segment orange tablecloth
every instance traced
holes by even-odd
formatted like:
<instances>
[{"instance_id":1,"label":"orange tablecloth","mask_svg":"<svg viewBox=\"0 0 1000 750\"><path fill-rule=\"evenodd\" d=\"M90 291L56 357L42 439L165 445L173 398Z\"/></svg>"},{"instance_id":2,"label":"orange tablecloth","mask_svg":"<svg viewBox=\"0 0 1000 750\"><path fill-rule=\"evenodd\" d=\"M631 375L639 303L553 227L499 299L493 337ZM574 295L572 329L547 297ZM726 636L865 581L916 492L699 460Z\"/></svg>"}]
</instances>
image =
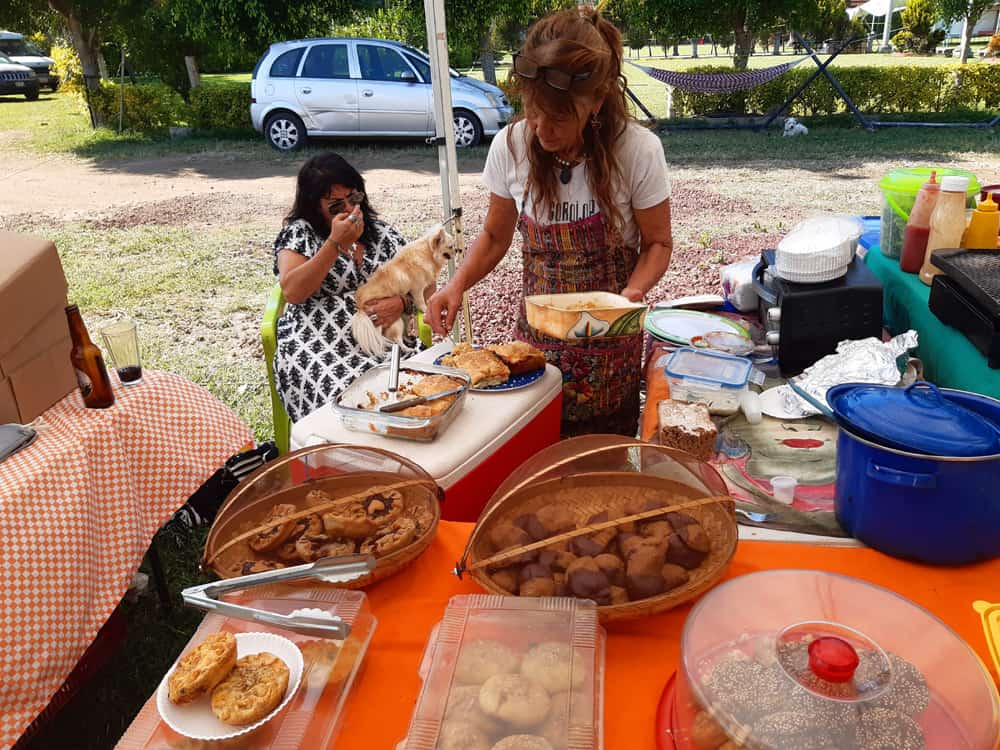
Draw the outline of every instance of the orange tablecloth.
<instances>
[{"instance_id":1,"label":"orange tablecloth","mask_svg":"<svg viewBox=\"0 0 1000 750\"><path fill-rule=\"evenodd\" d=\"M405 735L421 685L418 670L431 629L440 619L451 595L482 592L469 576L461 582L450 573L463 550L473 526L466 523L442 522L433 545L410 568L366 590L378 625L358 679L347 702L339 738L326 750L391 750ZM978 616L970 604L976 598L1000 599L1000 560L962 568L936 568L899 561L869 549L845 549L785 543L741 542L727 576L733 577L762 570L784 568L818 569L851 575L894 590L941 617L987 661L988 653ZM682 626L691 606L685 606L670 612L608 627L605 692L605 747L609 750L644 750L654 748L654 715L663 686L677 667ZM150 731L138 721L125 735L131 740L143 737ZM139 716L156 715L155 694Z\"/></svg>"},{"instance_id":2,"label":"orange tablecloth","mask_svg":"<svg viewBox=\"0 0 1000 750\"><path fill-rule=\"evenodd\" d=\"M473 525L443 522L433 546L411 568L369 589L370 601L379 623L362 673L349 700L337 749L391 749L405 734L421 684L417 672L431 627L440 619L449 596L482 591L470 578L460 581L448 573L460 556ZM790 568L818 569L851 575L894 590L942 618L988 662L989 657L978 615L970 605L977 597L1000 601L1000 560L961 568L936 568L897 560L870 549L844 549L785 543L741 542L727 578L767 569ZM605 747L609 750L643 750L654 747L654 714L662 688L677 666L682 625L691 607L685 606L667 613L608 627L605 703Z\"/></svg>"},{"instance_id":3,"label":"orange tablecloth","mask_svg":"<svg viewBox=\"0 0 1000 750\"><path fill-rule=\"evenodd\" d=\"M0 565L4 578L4 599L0 627L0 747L10 747L59 688L122 597L156 530L226 459L253 439L247 426L204 389L174 374L145 370L142 384L126 388L115 382L116 405L106 410L87 410L76 390L44 413L35 443L0 463Z\"/></svg>"}]
</instances>

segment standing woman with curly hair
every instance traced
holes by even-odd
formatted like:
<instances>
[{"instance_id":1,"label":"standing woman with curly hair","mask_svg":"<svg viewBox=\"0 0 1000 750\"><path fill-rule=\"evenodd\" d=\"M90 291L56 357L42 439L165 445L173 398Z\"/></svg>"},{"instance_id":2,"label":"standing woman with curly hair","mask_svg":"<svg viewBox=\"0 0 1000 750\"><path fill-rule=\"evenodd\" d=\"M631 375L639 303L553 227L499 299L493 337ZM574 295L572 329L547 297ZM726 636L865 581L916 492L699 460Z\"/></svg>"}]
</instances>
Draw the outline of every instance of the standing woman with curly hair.
<instances>
[{"instance_id":1,"label":"standing woman with curly hair","mask_svg":"<svg viewBox=\"0 0 1000 750\"><path fill-rule=\"evenodd\" d=\"M464 292L483 278L504 258L517 228L523 239L523 295L600 291L616 292L640 302L666 271L671 258L670 183L660 138L631 119L626 106L621 33L590 6L551 14L530 27L523 49L514 55L513 76L523 104L523 116L499 133L492 143L482 179L492 193L483 231L475 240L452 280L429 300L428 320L440 335L451 329ZM515 336L545 351L547 359L563 371L563 435L605 432L634 436L637 430L643 335L589 339L569 343L544 336L528 327L522 303Z\"/></svg>"}]
</instances>

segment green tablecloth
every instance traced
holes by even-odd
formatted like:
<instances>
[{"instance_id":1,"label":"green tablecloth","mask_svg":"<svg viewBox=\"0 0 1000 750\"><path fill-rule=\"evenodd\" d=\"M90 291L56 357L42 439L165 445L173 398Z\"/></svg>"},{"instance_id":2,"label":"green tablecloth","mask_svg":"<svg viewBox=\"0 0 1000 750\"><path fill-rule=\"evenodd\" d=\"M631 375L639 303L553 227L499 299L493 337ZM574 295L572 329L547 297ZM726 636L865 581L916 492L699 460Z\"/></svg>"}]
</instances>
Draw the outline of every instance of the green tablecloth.
<instances>
[{"instance_id":1,"label":"green tablecloth","mask_svg":"<svg viewBox=\"0 0 1000 750\"><path fill-rule=\"evenodd\" d=\"M940 386L974 392L1000 399L1000 370L990 368L985 358L960 331L941 322L930 310L928 304L930 289L920 281L918 276L900 271L898 261L884 257L877 245L869 247L865 260L868 266L881 281L884 289L884 323L894 336L911 328L919 333L919 346L917 354L923 361L926 379Z\"/></svg>"}]
</instances>

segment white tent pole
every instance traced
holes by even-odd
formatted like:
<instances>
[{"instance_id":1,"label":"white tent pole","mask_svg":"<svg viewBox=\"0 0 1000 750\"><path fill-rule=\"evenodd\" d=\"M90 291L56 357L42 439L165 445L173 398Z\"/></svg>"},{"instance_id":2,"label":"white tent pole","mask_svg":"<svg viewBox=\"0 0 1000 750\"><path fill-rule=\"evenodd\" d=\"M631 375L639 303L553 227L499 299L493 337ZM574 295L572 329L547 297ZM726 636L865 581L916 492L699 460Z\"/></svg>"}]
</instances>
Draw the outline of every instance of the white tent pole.
<instances>
[{"instance_id":1,"label":"white tent pole","mask_svg":"<svg viewBox=\"0 0 1000 750\"><path fill-rule=\"evenodd\" d=\"M889 0L884 23L882 45L879 52L884 53L892 52L891 43L890 45L892 23L893 5L893 0Z\"/></svg>"},{"instance_id":2,"label":"white tent pole","mask_svg":"<svg viewBox=\"0 0 1000 750\"><path fill-rule=\"evenodd\" d=\"M451 219L449 230L455 236L457 254L460 258L465 248L453 118L452 109L451 82L444 5L444 0L424 0L424 4L429 55L431 62L435 125L434 143L438 149L439 168L441 183L443 214L446 220ZM471 313L467 292L463 297L463 312L466 340L472 342ZM449 278L454 276L456 262L452 259L449 263ZM458 340L457 320L452 333L453 340Z\"/></svg>"}]
</instances>

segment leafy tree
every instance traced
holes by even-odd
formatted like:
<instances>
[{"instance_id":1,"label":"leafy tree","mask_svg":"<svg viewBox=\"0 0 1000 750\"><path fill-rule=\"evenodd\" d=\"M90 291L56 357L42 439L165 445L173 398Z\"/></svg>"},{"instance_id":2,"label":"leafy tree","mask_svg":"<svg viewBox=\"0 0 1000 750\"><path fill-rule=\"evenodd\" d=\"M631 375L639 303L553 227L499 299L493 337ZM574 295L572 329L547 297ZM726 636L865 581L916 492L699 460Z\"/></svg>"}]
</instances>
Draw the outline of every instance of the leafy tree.
<instances>
[{"instance_id":1,"label":"leafy tree","mask_svg":"<svg viewBox=\"0 0 1000 750\"><path fill-rule=\"evenodd\" d=\"M903 29L894 36L891 41L894 47L901 50L925 54L934 52L937 46L943 39L945 35L944 30L934 28L938 22L938 11L934 0L911 0L901 14Z\"/></svg>"},{"instance_id":2,"label":"leafy tree","mask_svg":"<svg viewBox=\"0 0 1000 750\"><path fill-rule=\"evenodd\" d=\"M986 10L995 4L995 0L935 0L941 19L948 24L967 18L969 22L965 25L961 47L963 52L962 62L966 61L971 53L971 38L973 29Z\"/></svg>"},{"instance_id":3,"label":"leafy tree","mask_svg":"<svg viewBox=\"0 0 1000 750\"><path fill-rule=\"evenodd\" d=\"M788 25L809 39L817 43L829 40L843 41L857 34L865 36L867 32L863 22L859 18L851 19L847 14L844 0L818 0L814 3L804 4L788 15Z\"/></svg>"},{"instance_id":4,"label":"leafy tree","mask_svg":"<svg viewBox=\"0 0 1000 750\"><path fill-rule=\"evenodd\" d=\"M776 29L784 25L789 18L815 4L815 0L727 0L723 2L707 2L703 0L647 0L643 5L648 16L650 28L657 32L658 38L696 37L707 33L722 36L731 33L734 43L733 63L735 68L742 70L746 69L749 58L758 40L765 39Z\"/></svg>"}]
</instances>

